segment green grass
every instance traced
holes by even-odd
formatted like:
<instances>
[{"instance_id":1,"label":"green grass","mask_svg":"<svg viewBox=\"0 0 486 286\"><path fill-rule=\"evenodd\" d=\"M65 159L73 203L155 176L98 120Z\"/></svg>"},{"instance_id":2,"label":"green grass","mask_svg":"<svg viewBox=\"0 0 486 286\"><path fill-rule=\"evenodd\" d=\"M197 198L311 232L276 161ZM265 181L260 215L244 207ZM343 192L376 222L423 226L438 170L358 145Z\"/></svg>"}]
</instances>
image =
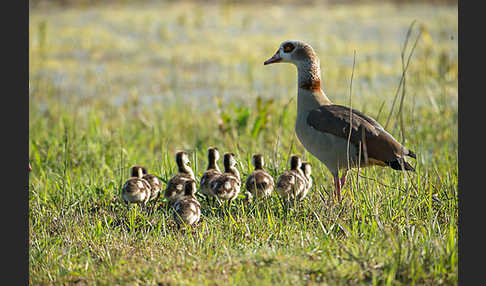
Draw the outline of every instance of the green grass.
<instances>
[{"instance_id":1,"label":"green grass","mask_svg":"<svg viewBox=\"0 0 486 286\"><path fill-rule=\"evenodd\" d=\"M355 285L456 285L458 272L457 227L457 98L457 7L416 5L302 6L283 5L173 4L169 2L160 4L41 10L30 10L29 81L30 145L29 154L33 170L30 174L29 203L29 282L33 285L84 283L91 285L177 285L182 284L211 285L300 285L304 284ZM377 167L350 172L340 206L328 196L333 187L331 175L325 167L303 149L295 136L294 123L296 112L296 70L290 65L262 66L283 40L300 39L312 44L320 58L325 93L336 103L348 105L354 50L357 54L353 80L352 107L371 115L384 125L392 106L402 69L401 52L408 27L413 20L418 20L408 46L422 28L422 33L407 72L402 116L405 128L402 132L399 116L392 117L387 130L417 154L415 175ZM283 210L276 195L259 208L249 208L236 199L230 215L211 211L202 198L203 216L199 227L186 232L176 231L170 210L162 199L156 208L125 208L120 199L120 188L128 177L128 168L134 164L146 165L150 171L167 181L175 172L174 153L181 148L191 153L197 178L205 169L206 148L215 145L223 152L233 151L237 156L243 181L251 171L251 154L259 152L265 153L267 169L275 178L288 167L289 153L301 154L313 164L314 186L305 201L295 210ZM398 115L399 99L392 114Z\"/></svg>"}]
</instances>

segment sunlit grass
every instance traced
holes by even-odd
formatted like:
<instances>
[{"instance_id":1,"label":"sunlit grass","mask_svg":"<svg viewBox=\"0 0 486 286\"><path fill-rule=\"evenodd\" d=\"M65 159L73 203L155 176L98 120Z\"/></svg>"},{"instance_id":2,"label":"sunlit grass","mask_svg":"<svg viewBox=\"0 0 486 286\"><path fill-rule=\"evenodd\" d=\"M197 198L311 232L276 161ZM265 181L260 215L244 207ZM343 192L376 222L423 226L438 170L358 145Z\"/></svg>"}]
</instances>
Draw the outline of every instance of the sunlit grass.
<instances>
[{"instance_id":1,"label":"sunlit grass","mask_svg":"<svg viewBox=\"0 0 486 286\"><path fill-rule=\"evenodd\" d=\"M82 281L91 284L257 284L364 284L368 285L457 284L457 7L365 5L357 6L327 6L179 4L162 3L149 5L37 10L30 10L29 88L30 158L33 170L30 174L29 243L30 283L34 285ZM414 35L423 30L407 72L403 117L405 124L405 145L417 153L416 173L403 174L389 169L373 168L351 172L341 205L334 204L329 196L333 179L325 167L303 149L294 134L296 107L296 70L290 65L263 66L263 62L273 54L281 42L287 39L300 39L310 43L320 56L325 93L336 103L348 104L354 50L357 54L353 83L353 107L371 115L384 125L389 113L402 70L400 54L408 27L413 20L418 20ZM299 153L312 162L315 185L304 202L295 210L283 209L276 196L256 209L237 200L230 215L211 210L202 198L203 217L198 229L179 233L172 223L172 213L163 202L157 209L136 207L127 209L120 201L119 188L128 177L128 168L134 164L146 165L150 171L167 181L175 172L174 154L179 148L188 151L194 159L194 171L199 178L205 168L206 148L213 145L236 154L243 180L251 171L251 154L258 152L265 153L267 169L275 178L288 167L288 154ZM398 117L393 116L387 129L397 138L402 138Z\"/></svg>"}]
</instances>

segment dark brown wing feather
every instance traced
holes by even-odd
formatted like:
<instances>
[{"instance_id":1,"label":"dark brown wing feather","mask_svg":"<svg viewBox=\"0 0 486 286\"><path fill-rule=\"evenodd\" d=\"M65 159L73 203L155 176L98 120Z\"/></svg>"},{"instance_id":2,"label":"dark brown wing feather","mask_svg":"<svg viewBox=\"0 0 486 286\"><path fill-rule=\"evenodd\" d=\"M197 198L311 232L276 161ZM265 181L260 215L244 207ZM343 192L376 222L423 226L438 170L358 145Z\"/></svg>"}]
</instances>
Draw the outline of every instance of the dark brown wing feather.
<instances>
[{"instance_id":1,"label":"dark brown wing feather","mask_svg":"<svg viewBox=\"0 0 486 286\"><path fill-rule=\"evenodd\" d=\"M416 155L403 146L397 141L387 132L383 128L376 120L354 109L352 111L352 126L350 142L359 148L359 144L364 139L367 155L368 157L385 163L390 166L399 159L405 164L402 154L412 157ZM307 120L307 124L320 131L338 136L347 140L349 135L350 123L350 108L339 105L324 105L310 111Z\"/></svg>"}]
</instances>

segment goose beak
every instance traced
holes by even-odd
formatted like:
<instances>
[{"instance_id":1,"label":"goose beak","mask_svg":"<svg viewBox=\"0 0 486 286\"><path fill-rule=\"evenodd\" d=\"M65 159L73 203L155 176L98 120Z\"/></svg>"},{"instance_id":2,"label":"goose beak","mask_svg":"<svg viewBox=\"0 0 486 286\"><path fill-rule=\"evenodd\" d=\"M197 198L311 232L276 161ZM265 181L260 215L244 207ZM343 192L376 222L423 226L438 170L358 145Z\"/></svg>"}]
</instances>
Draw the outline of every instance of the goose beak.
<instances>
[{"instance_id":1,"label":"goose beak","mask_svg":"<svg viewBox=\"0 0 486 286\"><path fill-rule=\"evenodd\" d=\"M283 59L280 56L279 51L277 51L272 57L264 62L264 65L272 64L273 63L277 63L281 61Z\"/></svg>"}]
</instances>

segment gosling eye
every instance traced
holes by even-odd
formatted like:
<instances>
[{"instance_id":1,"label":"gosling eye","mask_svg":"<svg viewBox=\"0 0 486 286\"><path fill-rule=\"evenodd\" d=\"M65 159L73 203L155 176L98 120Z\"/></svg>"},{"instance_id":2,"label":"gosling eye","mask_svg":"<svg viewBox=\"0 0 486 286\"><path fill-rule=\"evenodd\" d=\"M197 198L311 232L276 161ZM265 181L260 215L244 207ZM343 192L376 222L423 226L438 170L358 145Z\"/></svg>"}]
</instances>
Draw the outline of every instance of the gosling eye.
<instances>
[{"instance_id":1,"label":"gosling eye","mask_svg":"<svg viewBox=\"0 0 486 286\"><path fill-rule=\"evenodd\" d=\"M289 53L293 51L295 47L294 46L292 43L287 43L283 45L283 49L284 53Z\"/></svg>"}]
</instances>

